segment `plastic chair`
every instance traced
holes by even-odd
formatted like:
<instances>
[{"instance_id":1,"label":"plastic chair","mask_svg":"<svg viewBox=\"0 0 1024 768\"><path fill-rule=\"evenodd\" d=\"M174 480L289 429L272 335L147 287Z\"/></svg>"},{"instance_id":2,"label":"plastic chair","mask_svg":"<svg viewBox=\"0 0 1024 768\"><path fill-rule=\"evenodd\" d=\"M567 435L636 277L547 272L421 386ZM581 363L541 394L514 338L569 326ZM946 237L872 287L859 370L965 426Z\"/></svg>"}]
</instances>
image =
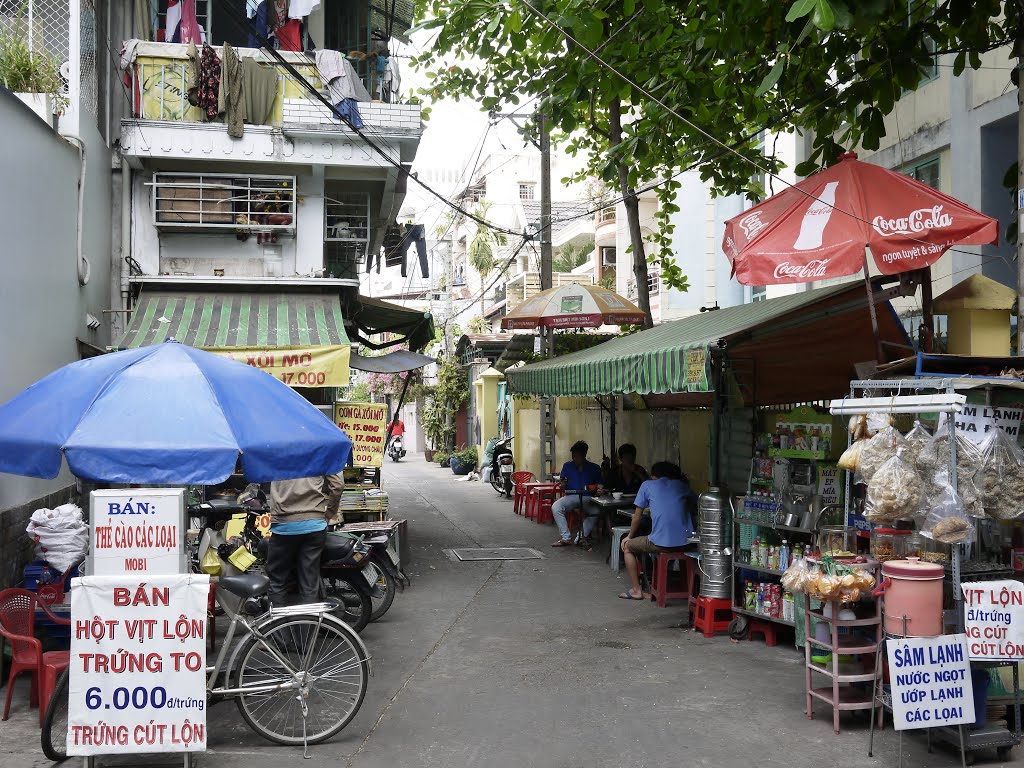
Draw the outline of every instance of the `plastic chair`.
<instances>
[{"instance_id":1,"label":"plastic chair","mask_svg":"<svg viewBox=\"0 0 1024 768\"><path fill-rule=\"evenodd\" d=\"M70 621L54 614L49 608L35 593L21 589L8 589L0 592L0 638L6 639L11 644L12 654L5 705L2 720L8 720L14 681L21 672L29 672L32 677L30 693L30 707L38 706L40 687L44 680L45 662L40 641L34 637L34 626L37 607L41 607L49 619L55 623L70 626ZM56 657L51 657L50 662L56 661Z\"/></svg>"},{"instance_id":2,"label":"plastic chair","mask_svg":"<svg viewBox=\"0 0 1024 768\"><path fill-rule=\"evenodd\" d=\"M42 653L43 674L39 692L39 711L40 727L44 725L45 717L49 702L55 689L57 680L60 675L70 665L70 651L51 651Z\"/></svg>"},{"instance_id":3,"label":"plastic chair","mask_svg":"<svg viewBox=\"0 0 1024 768\"><path fill-rule=\"evenodd\" d=\"M535 482L535 476L532 472L526 471L512 472L511 479L514 485L514 514L523 514L525 511L527 496L525 485L526 483Z\"/></svg>"}]
</instances>

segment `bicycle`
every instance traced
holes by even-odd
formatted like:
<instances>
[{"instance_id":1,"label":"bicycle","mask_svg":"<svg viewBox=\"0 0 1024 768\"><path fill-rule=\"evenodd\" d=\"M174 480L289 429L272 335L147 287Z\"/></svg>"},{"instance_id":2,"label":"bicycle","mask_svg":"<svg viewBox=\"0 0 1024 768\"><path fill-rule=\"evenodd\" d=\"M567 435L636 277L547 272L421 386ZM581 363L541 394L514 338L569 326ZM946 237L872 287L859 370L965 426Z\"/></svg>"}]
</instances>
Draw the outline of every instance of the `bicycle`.
<instances>
[{"instance_id":1,"label":"bicycle","mask_svg":"<svg viewBox=\"0 0 1024 768\"><path fill-rule=\"evenodd\" d=\"M243 719L258 735L280 744L304 747L304 757L308 757L308 745L324 742L345 728L358 711L365 696L370 668L370 655L357 633L330 612L337 608L332 602L271 608L252 618L243 615L243 607L264 599L270 581L261 573L219 577L218 588L239 599L237 606L218 598L230 622L214 664L207 667L207 703L234 697ZM68 727L68 671L59 677L46 712L41 738L43 753L56 763L65 759ZM245 635L232 647L238 629Z\"/></svg>"}]
</instances>

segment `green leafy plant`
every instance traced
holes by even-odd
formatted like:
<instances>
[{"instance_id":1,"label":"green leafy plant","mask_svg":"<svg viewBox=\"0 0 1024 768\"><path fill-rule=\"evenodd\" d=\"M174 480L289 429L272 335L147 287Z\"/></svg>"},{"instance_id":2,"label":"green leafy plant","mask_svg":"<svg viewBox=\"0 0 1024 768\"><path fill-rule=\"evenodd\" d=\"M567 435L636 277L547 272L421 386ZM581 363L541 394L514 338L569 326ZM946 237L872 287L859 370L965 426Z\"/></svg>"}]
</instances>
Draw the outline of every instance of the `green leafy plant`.
<instances>
[{"instance_id":1,"label":"green leafy plant","mask_svg":"<svg viewBox=\"0 0 1024 768\"><path fill-rule=\"evenodd\" d=\"M475 468L478 460L477 447L471 446L458 451L453 454L459 461L472 466Z\"/></svg>"},{"instance_id":2,"label":"green leafy plant","mask_svg":"<svg viewBox=\"0 0 1024 768\"><path fill-rule=\"evenodd\" d=\"M438 450L434 452L433 457L434 461L441 466L448 466L450 458L450 454L446 451L442 450Z\"/></svg>"},{"instance_id":3,"label":"green leafy plant","mask_svg":"<svg viewBox=\"0 0 1024 768\"><path fill-rule=\"evenodd\" d=\"M42 53L34 52L30 49L25 38L6 31L0 31L0 84L14 93L37 93L50 95L53 100L55 111L60 112L67 106L67 98L62 94L63 82L60 73L60 61L55 58Z\"/></svg>"},{"instance_id":4,"label":"green leafy plant","mask_svg":"<svg viewBox=\"0 0 1024 768\"><path fill-rule=\"evenodd\" d=\"M570 243L562 246L552 260L552 268L553 272L569 273L574 269L588 262L594 249L594 242L592 241L583 245L577 245Z\"/></svg>"}]
</instances>

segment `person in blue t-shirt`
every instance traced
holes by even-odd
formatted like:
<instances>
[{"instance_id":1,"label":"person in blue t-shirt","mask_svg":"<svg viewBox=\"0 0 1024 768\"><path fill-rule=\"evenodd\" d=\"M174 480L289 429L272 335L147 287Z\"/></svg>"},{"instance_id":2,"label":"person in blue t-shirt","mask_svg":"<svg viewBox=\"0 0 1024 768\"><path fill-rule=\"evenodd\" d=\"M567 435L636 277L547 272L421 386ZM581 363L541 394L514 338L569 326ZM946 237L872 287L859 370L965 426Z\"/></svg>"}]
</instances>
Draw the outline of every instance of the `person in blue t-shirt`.
<instances>
[{"instance_id":1,"label":"person in blue t-shirt","mask_svg":"<svg viewBox=\"0 0 1024 768\"><path fill-rule=\"evenodd\" d=\"M589 449L588 443L578 441L570 448L572 460L564 464L559 475L565 495L552 505L552 514L560 533L560 539L551 546L558 547L570 546L572 542L566 516L569 510L581 508L581 503L587 515L583 522L581 543L588 542L600 511L589 497L599 490L603 480L602 472L600 466L585 459Z\"/></svg>"},{"instance_id":2,"label":"person in blue t-shirt","mask_svg":"<svg viewBox=\"0 0 1024 768\"><path fill-rule=\"evenodd\" d=\"M623 539L621 545L632 588L618 595L623 599L640 600L650 596L641 591L638 554L684 549L694 529L689 507L696 497L679 466L668 462L656 462L651 470L651 478L641 485L635 500L635 508L628 535ZM636 536L645 508L649 508L652 526L651 534L645 536Z\"/></svg>"}]
</instances>

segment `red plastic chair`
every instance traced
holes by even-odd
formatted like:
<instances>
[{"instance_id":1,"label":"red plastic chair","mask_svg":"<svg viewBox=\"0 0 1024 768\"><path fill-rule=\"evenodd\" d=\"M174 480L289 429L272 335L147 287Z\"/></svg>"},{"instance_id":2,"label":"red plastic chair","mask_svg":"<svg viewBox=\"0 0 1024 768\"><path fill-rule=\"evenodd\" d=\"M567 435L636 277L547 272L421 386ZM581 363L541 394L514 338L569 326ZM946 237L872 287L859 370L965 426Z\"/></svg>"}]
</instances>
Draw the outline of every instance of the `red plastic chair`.
<instances>
[{"instance_id":1,"label":"red plastic chair","mask_svg":"<svg viewBox=\"0 0 1024 768\"><path fill-rule=\"evenodd\" d=\"M5 705L2 720L8 720L14 681L21 672L29 672L32 677L30 693L30 706L35 707L40 703L40 687L44 681L45 665L59 665L60 661L55 654L62 654L69 659L69 653L65 651L44 654L39 640L34 637L34 625L37 606L41 607L50 620L59 624L70 625L71 621L55 615L35 593L21 589L8 589L0 592L0 637L11 643L12 655Z\"/></svg>"},{"instance_id":2,"label":"red plastic chair","mask_svg":"<svg viewBox=\"0 0 1024 768\"><path fill-rule=\"evenodd\" d=\"M525 510L527 496L525 484L536 481L534 473L527 471L512 472L511 479L514 485L514 514L523 514Z\"/></svg>"}]
</instances>

